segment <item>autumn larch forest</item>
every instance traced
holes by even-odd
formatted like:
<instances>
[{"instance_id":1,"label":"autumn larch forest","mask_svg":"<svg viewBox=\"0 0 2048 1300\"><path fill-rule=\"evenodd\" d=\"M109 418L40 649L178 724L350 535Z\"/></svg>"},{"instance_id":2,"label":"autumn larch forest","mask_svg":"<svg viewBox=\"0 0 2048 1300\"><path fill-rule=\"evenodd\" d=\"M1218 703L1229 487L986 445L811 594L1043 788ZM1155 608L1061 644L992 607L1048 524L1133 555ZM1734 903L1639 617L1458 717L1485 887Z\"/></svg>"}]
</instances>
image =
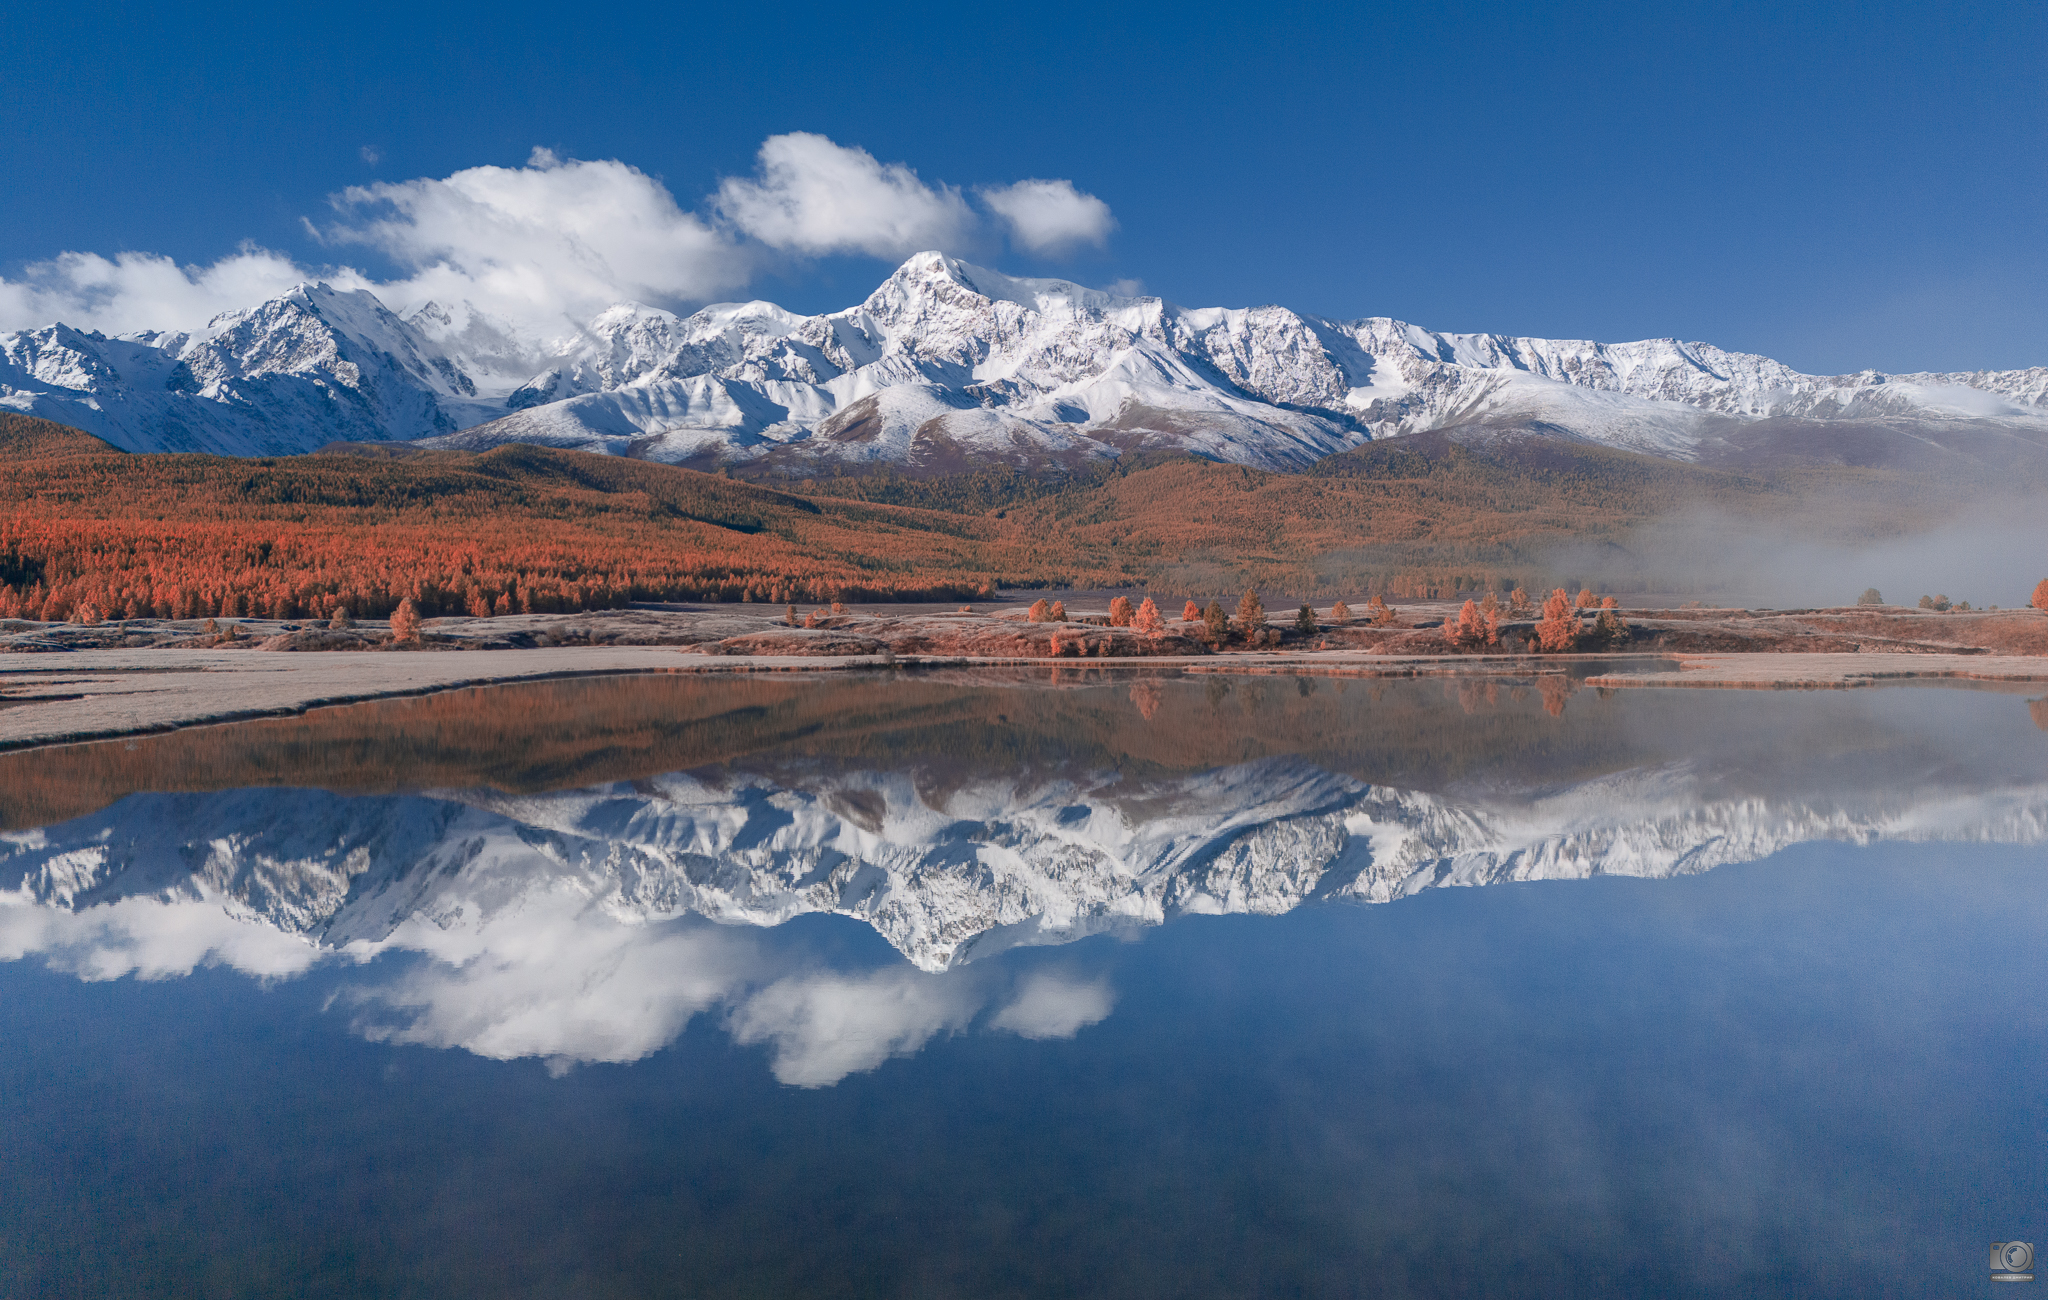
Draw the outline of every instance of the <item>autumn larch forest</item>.
<instances>
[{"instance_id":1,"label":"autumn larch forest","mask_svg":"<svg viewBox=\"0 0 2048 1300\"><path fill-rule=\"evenodd\" d=\"M87 434L32 417L0 413L0 616L81 621L115 618L386 616L408 598L422 616L581 611L648 601L954 600L988 596L999 587L1149 587L1186 593L1234 591L1248 585L1298 593L1436 597L1544 584L1546 555L1564 540L1622 545L1632 528L1699 499L1771 513L1798 510L1811 484L1700 469L1602 449L1575 448L1569 458L1492 454L1425 437L1363 447L1293 476L1164 455L1054 480L998 469L927 480L848 476L772 486L660 464L517 444L482 453L351 446L295 458L241 459L191 454L126 455Z\"/></svg>"}]
</instances>

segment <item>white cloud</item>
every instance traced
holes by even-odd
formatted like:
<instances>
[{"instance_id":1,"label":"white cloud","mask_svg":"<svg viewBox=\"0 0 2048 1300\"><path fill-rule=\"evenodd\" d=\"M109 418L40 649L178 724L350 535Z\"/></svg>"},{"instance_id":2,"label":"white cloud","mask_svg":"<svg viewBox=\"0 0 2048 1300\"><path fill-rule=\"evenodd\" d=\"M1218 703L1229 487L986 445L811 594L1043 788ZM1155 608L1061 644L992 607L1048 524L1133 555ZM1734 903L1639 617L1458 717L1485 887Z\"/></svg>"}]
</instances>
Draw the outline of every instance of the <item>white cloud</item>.
<instances>
[{"instance_id":1,"label":"white cloud","mask_svg":"<svg viewBox=\"0 0 2048 1300\"><path fill-rule=\"evenodd\" d=\"M717 209L735 228L773 248L811 255L857 251L879 257L899 257L922 250L957 251L971 241L977 223L974 214L957 189L949 185L928 186L904 163L882 164L863 149L839 145L820 134L794 133L770 137L760 148L756 179L728 178L715 196Z\"/></svg>"},{"instance_id":2,"label":"white cloud","mask_svg":"<svg viewBox=\"0 0 2048 1300\"><path fill-rule=\"evenodd\" d=\"M1114 1007L1114 997L1106 982L1075 983L1057 976L1040 974L1029 978L1016 998L988 1021L991 1028L1009 1031L1030 1039L1052 1039L1071 1038L1082 1028L1105 1019Z\"/></svg>"},{"instance_id":3,"label":"white cloud","mask_svg":"<svg viewBox=\"0 0 2048 1300\"><path fill-rule=\"evenodd\" d=\"M624 300L680 309L732 293L778 260L847 252L893 259L930 248L959 254L994 245L1001 230L1020 248L1043 254L1103 243L1116 225L1106 204L1063 180L1029 180L976 192L985 209L974 207L955 185L925 182L910 168L808 132L766 139L753 176L725 179L700 211L686 210L662 182L621 161L565 159L538 147L523 167L473 167L449 176L349 187L333 197L334 219L305 228L329 248L373 248L397 265L398 278L377 282L348 266L311 267L250 243L209 266L183 265L158 254L69 252L29 266L18 280L0 279L0 329L34 328L56 322L113 333L198 328L221 312L252 307L306 280L370 290L403 315L432 299L506 369L522 374L598 310ZM362 147L366 162L381 156L374 146Z\"/></svg>"},{"instance_id":4,"label":"white cloud","mask_svg":"<svg viewBox=\"0 0 2048 1300\"><path fill-rule=\"evenodd\" d=\"M377 290L389 305L403 312L432 299L452 306L466 302L538 339L561 334L612 303L628 300L660 304L706 300L746 284L759 256L682 208L662 183L623 162L562 160L539 148L523 168L477 167L447 177L350 187L333 200L343 220L319 232L328 242L375 247L412 274Z\"/></svg>"},{"instance_id":5,"label":"white cloud","mask_svg":"<svg viewBox=\"0 0 2048 1300\"><path fill-rule=\"evenodd\" d=\"M254 306L308 279L309 273L281 254L246 244L235 253L206 267L180 266L171 258L149 253L122 253L111 259L90 253L66 252L51 260L28 265L21 280L0 280L0 329L33 328L60 322L82 329L118 333L155 329L195 329L222 312ZM366 287L368 282L345 268L326 277L343 288Z\"/></svg>"},{"instance_id":6,"label":"white cloud","mask_svg":"<svg viewBox=\"0 0 2048 1300\"><path fill-rule=\"evenodd\" d=\"M374 165L380 162L382 158L381 150L371 145L360 146L359 155L366 164Z\"/></svg>"},{"instance_id":7,"label":"white cloud","mask_svg":"<svg viewBox=\"0 0 2048 1300\"><path fill-rule=\"evenodd\" d=\"M1007 227L1013 243L1034 252L1053 256L1070 252L1082 244L1104 247L1117 224L1108 205L1095 196L1079 191L1070 180L1027 179L1005 187L984 187L976 193Z\"/></svg>"}]
</instances>

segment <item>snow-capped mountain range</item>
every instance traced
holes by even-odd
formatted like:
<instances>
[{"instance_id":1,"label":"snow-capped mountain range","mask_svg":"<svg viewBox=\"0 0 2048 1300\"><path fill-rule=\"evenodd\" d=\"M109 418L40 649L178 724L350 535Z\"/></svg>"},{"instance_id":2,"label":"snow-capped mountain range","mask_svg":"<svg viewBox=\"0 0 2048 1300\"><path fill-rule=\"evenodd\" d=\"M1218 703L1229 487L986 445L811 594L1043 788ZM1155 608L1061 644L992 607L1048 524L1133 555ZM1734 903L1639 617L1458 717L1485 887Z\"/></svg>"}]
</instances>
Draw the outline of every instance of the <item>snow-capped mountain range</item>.
<instances>
[{"instance_id":1,"label":"snow-capped mountain range","mask_svg":"<svg viewBox=\"0 0 2048 1300\"><path fill-rule=\"evenodd\" d=\"M1533 430L1681 460L1712 459L1733 434L1768 421L1821 429L1852 425L1987 434L2006 443L2048 450L2048 368L1944 374L1807 376L1768 358L1668 339L1615 344L1434 332L1387 318L1329 321L1279 307L1185 309L1155 297L1123 297L1057 280L1022 280L929 252L912 257L856 308L802 317L765 302L713 305L688 316L622 303L587 321L553 357L534 357L466 305L425 304L401 318L369 293L309 285L194 332L107 337L58 326L0 336L0 405L86 429L125 449L287 455L335 441L421 440L459 448L533 442L689 464L800 468L883 463L933 472L975 463L1072 464L1161 447L1272 469L1295 469L1371 439L1436 429Z\"/></svg>"}]
</instances>

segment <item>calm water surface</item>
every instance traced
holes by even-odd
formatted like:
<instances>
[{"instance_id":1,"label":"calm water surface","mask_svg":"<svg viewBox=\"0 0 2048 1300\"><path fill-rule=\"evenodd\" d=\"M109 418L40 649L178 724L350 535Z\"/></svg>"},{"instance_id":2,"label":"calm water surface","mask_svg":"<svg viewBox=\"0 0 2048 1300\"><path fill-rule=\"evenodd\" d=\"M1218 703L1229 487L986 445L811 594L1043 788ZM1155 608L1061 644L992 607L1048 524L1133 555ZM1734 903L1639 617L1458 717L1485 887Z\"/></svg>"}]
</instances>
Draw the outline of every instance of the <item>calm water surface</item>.
<instances>
[{"instance_id":1,"label":"calm water surface","mask_svg":"<svg viewBox=\"0 0 2048 1300\"><path fill-rule=\"evenodd\" d=\"M0 1294L67 1296L1968 1295L1990 1293L1988 1242L2048 1239L2043 919L2048 916L2048 705L1993 691L1589 692L1562 679L1442 683L1122 674L624 680L501 687L0 759Z\"/></svg>"}]
</instances>

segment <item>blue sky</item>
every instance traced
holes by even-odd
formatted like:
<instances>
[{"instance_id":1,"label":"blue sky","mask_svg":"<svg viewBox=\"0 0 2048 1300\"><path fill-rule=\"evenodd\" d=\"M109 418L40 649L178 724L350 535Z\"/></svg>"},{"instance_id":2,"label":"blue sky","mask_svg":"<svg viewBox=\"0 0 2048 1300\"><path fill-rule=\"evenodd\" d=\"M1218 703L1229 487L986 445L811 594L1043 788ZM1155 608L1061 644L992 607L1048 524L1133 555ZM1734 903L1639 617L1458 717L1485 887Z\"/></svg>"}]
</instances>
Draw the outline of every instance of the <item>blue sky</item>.
<instances>
[{"instance_id":1,"label":"blue sky","mask_svg":"<svg viewBox=\"0 0 2048 1300\"><path fill-rule=\"evenodd\" d=\"M61 252L154 253L205 269L249 242L301 268L357 267L373 281L418 274L444 235L392 237L379 202L334 208L329 197L353 185L434 181L485 166L519 170L541 146L562 160L618 160L662 185L686 215L718 228L721 180L757 181L764 140L800 131L909 169L968 216L957 250L1013 272L1130 282L1189 306L1277 302L1325 315L1393 315L1435 328L1616 340L1670 334L1773 355L1809 372L2048 365L2044 68L2048 13L2041 5L1685 5L1032 6L312 7L33 7L14 12L0 56L0 134L9 150L10 200L0 206L0 278L33 282ZM763 240L753 231L713 297L764 296L805 311L857 302L896 260L893 253ZM1002 230L980 188L1057 179L1108 204L1115 230L1041 254ZM623 279L682 306L706 280L653 274Z\"/></svg>"}]
</instances>

